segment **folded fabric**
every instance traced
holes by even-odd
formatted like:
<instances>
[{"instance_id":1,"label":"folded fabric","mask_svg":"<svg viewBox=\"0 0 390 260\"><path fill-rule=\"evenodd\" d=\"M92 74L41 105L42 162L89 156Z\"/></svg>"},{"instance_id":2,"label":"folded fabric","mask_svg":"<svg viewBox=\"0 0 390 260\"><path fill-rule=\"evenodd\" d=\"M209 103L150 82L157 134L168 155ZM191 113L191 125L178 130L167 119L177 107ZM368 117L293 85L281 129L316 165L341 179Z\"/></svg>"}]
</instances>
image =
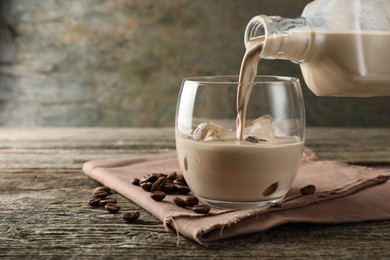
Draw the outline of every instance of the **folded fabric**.
<instances>
[{"instance_id":1,"label":"folded fabric","mask_svg":"<svg viewBox=\"0 0 390 260\"><path fill-rule=\"evenodd\" d=\"M389 220L390 214L390 169L377 169L351 165L336 161L319 160L311 150L306 147L297 176L290 191L282 201L274 205L269 205L253 209L237 210L214 208L207 214L198 214L189 209L177 207L172 200L176 195L169 195L162 201L158 202L150 198L150 194L130 182L132 178L140 178L149 173L158 172L168 173L173 171L180 172L177 156L162 157L158 156L136 158L97 160L86 162L83 166L83 170L89 177L114 190L145 209L162 221L166 229L177 232L204 245L239 235L264 231L276 226L288 223L351 223L355 222ZM300 192L301 188L309 185L316 185L316 193L303 196Z\"/></svg>"}]
</instances>

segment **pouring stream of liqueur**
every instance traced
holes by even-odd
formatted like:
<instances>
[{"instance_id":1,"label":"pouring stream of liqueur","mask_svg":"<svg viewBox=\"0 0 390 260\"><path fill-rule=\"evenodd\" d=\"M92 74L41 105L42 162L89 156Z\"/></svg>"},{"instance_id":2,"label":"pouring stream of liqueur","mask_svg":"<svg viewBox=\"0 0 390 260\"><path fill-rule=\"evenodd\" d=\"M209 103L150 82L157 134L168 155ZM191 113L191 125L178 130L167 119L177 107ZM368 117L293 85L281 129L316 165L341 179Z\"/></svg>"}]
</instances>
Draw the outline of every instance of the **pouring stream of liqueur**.
<instances>
[{"instance_id":1,"label":"pouring stream of liqueur","mask_svg":"<svg viewBox=\"0 0 390 260\"><path fill-rule=\"evenodd\" d=\"M238 141L242 141L244 136L245 122L247 107L251 93L254 81L257 74L257 70L260 59L260 55L262 51L264 43L264 36L258 36L260 37L255 37L249 40L246 47L246 51L243 58L241 65L239 77L238 87L237 94L237 118L236 120L237 138Z\"/></svg>"}]
</instances>

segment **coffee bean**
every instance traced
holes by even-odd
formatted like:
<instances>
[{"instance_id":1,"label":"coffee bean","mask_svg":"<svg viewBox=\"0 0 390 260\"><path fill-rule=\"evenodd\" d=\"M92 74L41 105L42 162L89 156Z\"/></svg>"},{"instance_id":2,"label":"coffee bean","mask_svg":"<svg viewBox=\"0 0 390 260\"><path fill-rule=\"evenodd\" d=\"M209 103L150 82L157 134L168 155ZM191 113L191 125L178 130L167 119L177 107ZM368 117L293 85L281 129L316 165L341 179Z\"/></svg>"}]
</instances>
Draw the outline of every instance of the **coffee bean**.
<instances>
[{"instance_id":1,"label":"coffee bean","mask_svg":"<svg viewBox=\"0 0 390 260\"><path fill-rule=\"evenodd\" d=\"M180 194L184 194L183 195L187 194L191 191L189 187L187 186L180 185L176 185L177 192Z\"/></svg>"},{"instance_id":2,"label":"coffee bean","mask_svg":"<svg viewBox=\"0 0 390 260\"><path fill-rule=\"evenodd\" d=\"M172 181L176 179L177 177L177 172L172 172L167 175L167 179L168 179Z\"/></svg>"},{"instance_id":3,"label":"coffee bean","mask_svg":"<svg viewBox=\"0 0 390 260\"><path fill-rule=\"evenodd\" d=\"M183 175L179 175L181 176L177 176L176 180L186 186L188 186L185 179Z\"/></svg>"},{"instance_id":4,"label":"coffee bean","mask_svg":"<svg viewBox=\"0 0 390 260\"><path fill-rule=\"evenodd\" d=\"M149 182L145 182L147 183L141 183L140 185L143 190L147 191L151 191L151 190L153 183Z\"/></svg>"},{"instance_id":5,"label":"coffee bean","mask_svg":"<svg viewBox=\"0 0 390 260\"><path fill-rule=\"evenodd\" d=\"M300 193L304 196L307 195L314 194L316 190L316 186L314 185L308 185L300 189Z\"/></svg>"},{"instance_id":6,"label":"coffee bean","mask_svg":"<svg viewBox=\"0 0 390 260\"><path fill-rule=\"evenodd\" d=\"M195 196L188 196L185 201L186 201L187 205L190 207L192 207L198 204L199 202L198 198Z\"/></svg>"},{"instance_id":7,"label":"coffee bean","mask_svg":"<svg viewBox=\"0 0 390 260\"><path fill-rule=\"evenodd\" d=\"M141 214L137 211L129 211L122 214L122 219L129 223L134 221L138 219L140 215Z\"/></svg>"},{"instance_id":8,"label":"coffee bean","mask_svg":"<svg viewBox=\"0 0 390 260\"><path fill-rule=\"evenodd\" d=\"M93 207L96 207L100 205L100 198L94 198L90 200L88 204Z\"/></svg>"},{"instance_id":9,"label":"coffee bean","mask_svg":"<svg viewBox=\"0 0 390 260\"><path fill-rule=\"evenodd\" d=\"M112 190L108 187L104 186L98 186L100 187L96 187L94 190L94 194L96 192L104 191L108 193L112 192L110 191Z\"/></svg>"},{"instance_id":10,"label":"coffee bean","mask_svg":"<svg viewBox=\"0 0 390 260\"><path fill-rule=\"evenodd\" d=\"M151 182L149 183L154 183L159 177L157 175L153 175L154 174L150 175L147 175L143 177L140 181L141 185L143 183Z\"/></svg>"},{"instance_id":11,"label":"coffee bean","mask_svg":"<svg viewBox=\"0 0 390 260\"><path fill-rule=\"evenodd\" d=\"M105 208L108 212L113 213L115 213L119 212L120 208L117 204L111 203L107 203L105 206Z\"/></svg>"},{"instance_id":12,"label":"coffee bean","mask_svg":"<svg viewBox=\"0 0 390 260\"><path fill-rule=\"evenodd\" d=\"M207 205L201 204L203 205L197 205L193 207L194 212L198 213L199 214L205 214L209 212L210 211L210 207Z\"/></svg>"},{"instance_id":13,"label":"coffee bean","mask_svg":"<svg viewBox=\"0 0 390 260\"><path fill-rule=\"evenodd\" d=\"M166 180L166 177L162 176L163 177L159 177L153 184L151 188L151 191L160 191L164 188Z\"/></svg>"},{"instance_id":14,"label":"coffee bean","mask_svg":"<svg viewBox=\"0 0 390 260\"><path fill-rule=\"evenodd\" d=\"M131 179L131 183L136 186L140 186L140 179L136 178L132 178L134 179Z\"/></svg>"},{"instance_id":15,"label":"coffee bean","mask_svg":"<svg viewBox=\"0 0 390 260\"><path fill-rule=\"evenodd\" d=\"M176 192L177 190L176 185L170 183L166 183L163 189L163 191L167 194L172 194Z\"/></svg>"},{"instance_id":16,"label":"coffee bean","mask_svg":"<svg viewBox=\"0 0 390 260\"><path fill-rule=\"evenodd\" d=\"M156 201L160 201L164 199L166 197L166 193L162 191L152 191L150 195L151 198Z\"/></svg>"},{"instance_id":17,"label":"coffee bean","mask_svg":"<svg viewBox=\"0 0 390 260\"><path fill-rule=\"evenodd\" d=\"M245 141L254 143L265 142L267 141L264 139L259 138L255 136L249 136L243 140L245 140Z\"/></svg>"},{"instance_id":18,"label":"coffee bean","mask_svg":"<svg viewBox=\"0 0 390 260\"><path fill-rule=\"evenodd\" d=\"M187 206L187 202L184 200L178 197L174 197L173 200L173 201L177 206L182 207L183 207L183 208Z\"/></svg>"},{"instance_id":19,"label":"coffee bean","mask_svg":"<svg viewBox=\"0 0 390 260\"><path fill-rule=\"evenodd\" d=\"M102 199L109 195L109 192L108 192L104 190L97 190L99 191L95 191L93 195L94 195L95 198L99 198Z\"/></svg>"},{"instance_id":20,"label":"coffee bean","mask_svg":"<svg viewBox=\"0 0 390 260\"><path fill-rule=\"evenodd\" d=\"M100 200L100 203L98 203L102 206L104 206L109 203L115 204L118 202L114 199L110 198L108 198Z\"/></svg>"},{"instance_id":21,"label":"coffee bean","mask_svg":"<svg viewBox=\"0 0 390 260\"><path fill-rule=\"evenodd\" d=\"M275 183L274 183L268 187L263 191L263 196L269 196L275 192L278 187L278 182L277 182Z\"/></svg>"},{"instance_id":22,"label":"coffee bean","mask_svg":"<svg viewBox=\"0 0 390 260\"><path fill-rule=\"evenodd\" d=\"M186 186L186 184L182 182L177 179L172 182L176 185Z\"/></svg>"}]
</instances>

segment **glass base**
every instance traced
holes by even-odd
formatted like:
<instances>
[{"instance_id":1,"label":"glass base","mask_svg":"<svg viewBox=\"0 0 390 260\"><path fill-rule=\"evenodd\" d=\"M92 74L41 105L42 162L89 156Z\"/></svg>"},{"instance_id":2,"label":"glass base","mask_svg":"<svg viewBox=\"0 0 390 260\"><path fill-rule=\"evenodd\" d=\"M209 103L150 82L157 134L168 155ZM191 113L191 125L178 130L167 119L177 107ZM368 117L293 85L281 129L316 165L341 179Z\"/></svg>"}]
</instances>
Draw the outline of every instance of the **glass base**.
<instances>
[{"instance_id":1,"label":"glass base","mask_svg":"<svg viewBox=\"0 0 390 260\"><path fill-rule=\"evenodd\" d=\"M285 195L283 195L283 196L275 198L269 199L271 200L254 201L246 202L248 201L243 202L235 201L236 202L227 201L213 200L204 198L197 196L199 200L205 204L206 204L213 207L229 209L245 209L262 207L263 206L275 204L283 199Z\"/></svg>"}]
</instances>

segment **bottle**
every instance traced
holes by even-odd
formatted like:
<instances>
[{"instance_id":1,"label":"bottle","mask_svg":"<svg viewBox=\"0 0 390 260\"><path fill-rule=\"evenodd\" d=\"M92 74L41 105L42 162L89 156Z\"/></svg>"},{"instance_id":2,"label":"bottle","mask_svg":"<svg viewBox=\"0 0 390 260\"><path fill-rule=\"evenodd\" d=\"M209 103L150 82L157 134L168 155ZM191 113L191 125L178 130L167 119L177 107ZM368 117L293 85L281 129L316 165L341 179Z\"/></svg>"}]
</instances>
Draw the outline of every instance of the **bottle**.
<instances>
[{"instance_id":1,"label":"bottle","mask_svg":"<svg viewBox=\"0 0 390 260\"><path fill-rule=\"evenodd\" d=\"M355 97L390 96L390 1L386 0L315 0L307 5L300 18L290 19L273 16L260 15L251 19L247 26L245 33L245 45L253 37L264 36L264 45L260 57L264 59L285 59L299 64L305 81L309 88L318 96L344 96Z\"/></svg>"}]
</instances>

